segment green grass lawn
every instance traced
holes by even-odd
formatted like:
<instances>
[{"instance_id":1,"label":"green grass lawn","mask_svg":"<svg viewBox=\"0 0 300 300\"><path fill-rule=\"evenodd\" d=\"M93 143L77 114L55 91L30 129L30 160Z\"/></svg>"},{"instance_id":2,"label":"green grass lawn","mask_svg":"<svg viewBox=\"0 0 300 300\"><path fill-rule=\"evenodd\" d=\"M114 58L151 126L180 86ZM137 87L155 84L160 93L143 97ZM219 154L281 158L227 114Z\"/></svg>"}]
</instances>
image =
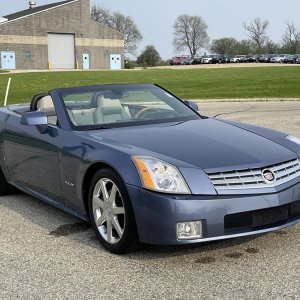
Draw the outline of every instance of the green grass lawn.
<instances>
[{"instance_id":1,"label":"green grass lawn","mask_svg":"<svg viewBox=\"0 0 300 300\"><path fill-rule=\"evenodd\" d=\"M159 70L151 69L131 71L100 71L56 72L27 73L19 74L2 74L0 77L0 104L4 98L7 81L10 76L12 80L8 103L12 103L29 102L34 94L41 92L46 92L55 87L63 87L83 85L111 83L156 83L163 86L184 99L211 99L234 98L300 98L300 67L255 67L251 68L192 69L178 70L169 70L171 69Z\"/></svg>"}]
</instances>

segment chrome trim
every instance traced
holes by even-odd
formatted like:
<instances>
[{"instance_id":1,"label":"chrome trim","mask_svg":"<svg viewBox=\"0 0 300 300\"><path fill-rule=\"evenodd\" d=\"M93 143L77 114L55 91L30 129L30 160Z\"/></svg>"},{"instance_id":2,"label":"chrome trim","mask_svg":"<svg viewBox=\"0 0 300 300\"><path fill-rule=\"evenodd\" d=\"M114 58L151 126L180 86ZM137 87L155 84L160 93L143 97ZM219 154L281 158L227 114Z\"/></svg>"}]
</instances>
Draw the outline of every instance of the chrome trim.
<instances>
[{"instance_id":1,"label":"chrome trim","mask_svg":"<svg viewBox=\"0 0 300 300\"><path fill-rule=\"evenodd\" d=\"M214 186L216 190L246 189L273 187L274 187L287 182L296 178L300 175L300 163L299 159L295 159L289 161L261 168L236 170L214 173L207 174L210 180ZM275 174L276 180L272 183L266 183L262 175L262 171L266 169L269 170Z\"/></svg>"}]
</instances>

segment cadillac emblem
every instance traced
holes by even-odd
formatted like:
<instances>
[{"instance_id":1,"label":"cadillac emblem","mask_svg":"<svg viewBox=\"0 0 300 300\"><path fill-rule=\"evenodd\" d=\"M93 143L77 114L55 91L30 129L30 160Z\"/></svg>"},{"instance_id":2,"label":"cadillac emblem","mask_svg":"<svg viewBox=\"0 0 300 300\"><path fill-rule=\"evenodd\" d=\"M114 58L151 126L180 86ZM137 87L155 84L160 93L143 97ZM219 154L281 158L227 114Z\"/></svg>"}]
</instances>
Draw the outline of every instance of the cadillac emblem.
<instances>
[{"instance_id":1,"label":"cadillac emblem","mask_svg":"<svg viewBox=\"0 0 300 300\"><path fill-rule=\"evenodd\" d=\"M264 169L261 174L263 179L266 184L271 184L275 182L276 180L275 174L269 169Z\"/></svg>"}]
</instances>

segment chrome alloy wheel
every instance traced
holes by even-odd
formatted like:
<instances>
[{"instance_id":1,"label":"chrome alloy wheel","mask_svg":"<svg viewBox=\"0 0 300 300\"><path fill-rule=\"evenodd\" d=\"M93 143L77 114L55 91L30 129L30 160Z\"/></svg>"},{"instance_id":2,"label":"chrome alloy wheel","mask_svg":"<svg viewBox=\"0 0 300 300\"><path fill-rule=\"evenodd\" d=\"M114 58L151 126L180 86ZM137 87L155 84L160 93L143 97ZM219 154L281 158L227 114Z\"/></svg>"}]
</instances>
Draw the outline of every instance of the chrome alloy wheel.
<instances>
[{"instance_id":1,"label":"chrome alloy wheel","mask_svg":"<svg viewBox=\"0 0 300 300\"><path fill-rule=\"evenodd\" d=\"M118 243L122 237L125 229L125 212L123 200L120 192L118 188L114 182L110 179L106 178L101 178L96 184L93 191L92 205L94 220L100 234L107 243L113 244Z\"/></svg>"}]
</instances>

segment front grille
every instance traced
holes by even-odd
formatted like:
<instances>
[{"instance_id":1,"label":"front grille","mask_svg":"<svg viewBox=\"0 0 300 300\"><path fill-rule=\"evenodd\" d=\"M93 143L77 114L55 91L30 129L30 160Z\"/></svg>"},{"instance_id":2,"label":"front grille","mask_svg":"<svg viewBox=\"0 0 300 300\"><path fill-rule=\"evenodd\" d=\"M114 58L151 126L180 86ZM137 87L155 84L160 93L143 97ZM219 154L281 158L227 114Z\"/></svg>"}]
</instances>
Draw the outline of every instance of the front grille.
<instances>
[{"instance_id":1,"label":"front grille","mask_svg":"<svg viewBox=\"0 0 300 300\"><path fill-rule=\"evenodd\" d=\"M300 175L300 164L299 159L295 159L286 162L273 165L262 168L249 169L245 169L230 171L221 172L208 174L210 180L214 186L216 190L241 189L261 188L270 187L276 186L284 183L296 178ZM262 175L262 171L265 169L271 170L275 175L276 181L272 183L266 183Z\"/></svg>"}]
</instances>

